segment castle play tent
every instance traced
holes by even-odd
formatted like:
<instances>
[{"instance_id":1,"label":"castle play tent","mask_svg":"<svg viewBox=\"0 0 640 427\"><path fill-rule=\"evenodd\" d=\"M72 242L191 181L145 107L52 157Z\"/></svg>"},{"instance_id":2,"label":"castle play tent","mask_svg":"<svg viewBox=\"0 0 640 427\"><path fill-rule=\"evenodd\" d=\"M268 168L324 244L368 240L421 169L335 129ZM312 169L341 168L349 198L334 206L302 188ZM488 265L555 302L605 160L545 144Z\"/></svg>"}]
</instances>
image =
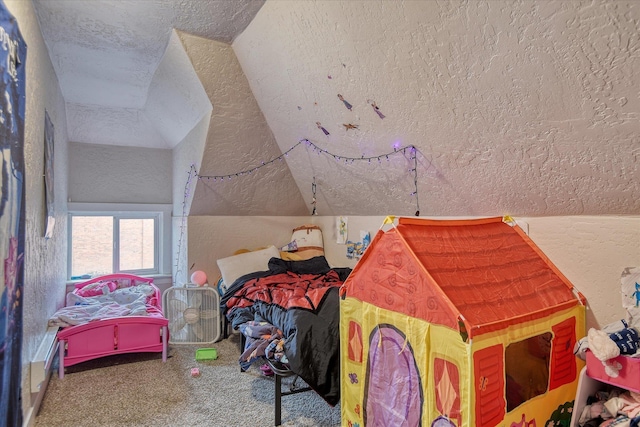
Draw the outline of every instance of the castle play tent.
<instances>
[{"instance_id":1,"label":"castle play tent","mask_svg":"<svg viewBox=\"0 0 640 427\"><path fill-rule=\"evenodd\" d=\"M493 218L470 220L429 220L389 217L343 286L341 305L341 406L343 425L353 427L376 426L539 426L568 425L582 362L573 355L574 343L585 335L585 302L583 297L511 218Z\"/></svg>"}]
</instances>

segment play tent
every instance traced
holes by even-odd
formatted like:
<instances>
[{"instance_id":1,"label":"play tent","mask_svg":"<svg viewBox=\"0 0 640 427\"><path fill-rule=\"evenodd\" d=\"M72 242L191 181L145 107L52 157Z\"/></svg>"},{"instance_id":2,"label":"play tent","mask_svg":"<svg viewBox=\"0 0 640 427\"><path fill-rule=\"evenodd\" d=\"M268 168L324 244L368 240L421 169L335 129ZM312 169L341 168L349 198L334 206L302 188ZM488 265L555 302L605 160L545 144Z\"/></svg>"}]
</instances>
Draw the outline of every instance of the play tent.
<instances>
[{"instance_id":1,"label":"play tent","mask_svg":"<svg viewBox=\"0 0 640 427\"><path fill-rule=\"evenodd\" d=\"M572 354L575 342L585 335L585 303L583 297L510 217L469 220L430 220L389 217L341 289L341 398L342 424L351 427L378 426L539 426L568 425L582 362Z\"/></svg>"}]
</instances>

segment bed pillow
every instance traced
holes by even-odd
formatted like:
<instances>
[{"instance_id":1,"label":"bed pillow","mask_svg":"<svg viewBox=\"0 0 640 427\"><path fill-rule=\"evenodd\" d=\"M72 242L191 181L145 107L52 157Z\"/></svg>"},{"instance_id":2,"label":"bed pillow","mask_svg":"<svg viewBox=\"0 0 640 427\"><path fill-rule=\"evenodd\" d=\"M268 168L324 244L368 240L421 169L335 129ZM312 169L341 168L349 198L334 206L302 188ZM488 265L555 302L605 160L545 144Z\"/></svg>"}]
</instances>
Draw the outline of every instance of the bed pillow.
<instances>
[{"instance_id":1,"label":"bed pillow","mask_svg":"<svg viewBox=\"0 0 640 427\"><path fill-rule=\"evenodd\" d=\"M280 251L273 245L264 249L251 252L243 253L225 258L219 259L217 261L218 266L222 275L223 281L227 286L231 286L236 279L247 274L258 271L267 271L270 258L280 258Z\"/></svg>"},{"instance_id":2,"label":"bed pillow","mask_svg":"<svg viewBox=\"0 0 640 427\"><path fill-rule=\"evenodd\" d=\"M109 281L107 282L97 282L76 290L76 294L83 297L90 297L100 295L105 295L117 289L117 284L113 281Z\"/></svg>"},{"instance_id":3,"label":"bed pillow","mask_svg":"<svg viewBox=\"0 0 640 427\"><path fill-rule=\"evenodd\" d=\"M303 260L307 260L319 256L324 256L324 248L322 232L319 226L313 225L303 225L294 229L290 242L279 250L291 253L291 255L285 255L283 258L296 261Z\"/></svg>"},{"instance_id":4,"label":"bed pillow","mask_svg":"<svg viewBox=\"0 0 640 427\"><path fill-rule=\"evenodd\" d=\"M269 264L269 270L276 273L283 273L289 271L298 274L325 274L331 270L331 268L324 256L318 256L306 260L294 261L282 259L272 260Z\"/></svg>"}]
</instances>

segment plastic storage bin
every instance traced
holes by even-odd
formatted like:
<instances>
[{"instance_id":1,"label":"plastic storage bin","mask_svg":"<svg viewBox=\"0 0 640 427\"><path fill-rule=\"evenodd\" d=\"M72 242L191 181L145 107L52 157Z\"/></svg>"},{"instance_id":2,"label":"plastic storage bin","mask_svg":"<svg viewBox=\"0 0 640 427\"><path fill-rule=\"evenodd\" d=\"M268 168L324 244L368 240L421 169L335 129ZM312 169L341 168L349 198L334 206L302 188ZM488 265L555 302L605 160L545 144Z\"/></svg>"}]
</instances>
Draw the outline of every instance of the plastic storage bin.
<instances>
[{"instance_id":1,"label":"plastic storage bin","mask_svg":"<svg viewBox=\"0 0 640 427\"><path fill-rule=\"evenodd\" d=\"M596 358L591 351L587 351L586 355L587 369L587 373L591 378L628 390L640 393L640 358L621 355L611 360L614 363L620 363L621 367L618 377L611 377L606 374L604 367L601 361Z\"/></svg>"}]
</instances>

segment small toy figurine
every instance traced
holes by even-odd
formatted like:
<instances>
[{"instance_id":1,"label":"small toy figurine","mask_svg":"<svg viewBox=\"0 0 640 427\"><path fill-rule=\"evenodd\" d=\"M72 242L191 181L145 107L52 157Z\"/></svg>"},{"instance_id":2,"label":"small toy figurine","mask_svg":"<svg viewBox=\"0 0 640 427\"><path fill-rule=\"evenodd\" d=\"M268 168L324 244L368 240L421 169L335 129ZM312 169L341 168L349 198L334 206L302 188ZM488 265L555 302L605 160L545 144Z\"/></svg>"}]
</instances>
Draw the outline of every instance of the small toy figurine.
<instances>
[{"instance_id":1,"label":"small toy figurine","mask_svg":"<svg viewBox=\"0 0 640 427\"><path fill-rule=\"evenodd\" d=\"M351 111L352 110L352 106L349 102L345 100L341 94L338 94L337 96L344 104L347 109Z\"/></svg>"},{"instance_id":2,"label":"small toy figurine","mask_svg":"<svg viewBox=\"0 0 640 427\"><path fill-rule=\"evenodd\" d=\"M375 101L369 100L368 101L373 108L377 115L382 119L386 118L385 117L385 115L380 112L379 108L376 104Z\"/></svg>"},{"instance_id":3,"label":"small toy figurine","mask_svg":"<svg viewBox=\"0 0 640 427\"><path fill-rule=\"evenodd\" d=\"M347 131L351 129L358 129L358 125L354 125L350 123L348 124L343 124L343 125Z\"/></svg>"},{"instance_id":4,"label":"small toy figurine","mask_svg":"<svg viewBox=\"0 0 640 427\"><path fill-rule=\"evenodd\" d=\"M322 127L320 122L316 122L317 127L323 131L326 136L330 135L330 133L323 127Z\"/></svg>"}]
</instances>

